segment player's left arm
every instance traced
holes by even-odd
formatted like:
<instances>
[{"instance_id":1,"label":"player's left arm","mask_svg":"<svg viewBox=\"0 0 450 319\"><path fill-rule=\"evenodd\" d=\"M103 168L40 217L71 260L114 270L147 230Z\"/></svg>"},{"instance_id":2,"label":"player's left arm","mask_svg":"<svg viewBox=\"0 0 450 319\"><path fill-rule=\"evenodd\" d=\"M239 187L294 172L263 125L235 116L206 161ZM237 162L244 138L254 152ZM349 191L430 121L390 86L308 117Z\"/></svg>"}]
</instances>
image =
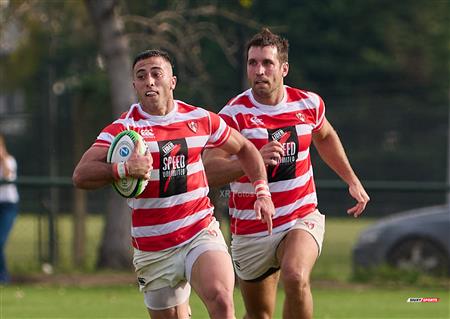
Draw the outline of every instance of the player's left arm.
<instances>
[{"instance_id":1,"label":"player's left arm","mask_svg":"<svg viewBox=\"0 0 450 319\"><path fill-rule=\"evenodd\" d=\"M319 154L326 164L336 172L342 180L343 180L349 185L349 193L358 203L347 211L348 214L357 217L363 212L367 204L370 199L362 184L352 168L346 154L343 146L335 130L325 117L322 127L317 131L312 134L313 142Z\"/></svg>"}]
</instances>

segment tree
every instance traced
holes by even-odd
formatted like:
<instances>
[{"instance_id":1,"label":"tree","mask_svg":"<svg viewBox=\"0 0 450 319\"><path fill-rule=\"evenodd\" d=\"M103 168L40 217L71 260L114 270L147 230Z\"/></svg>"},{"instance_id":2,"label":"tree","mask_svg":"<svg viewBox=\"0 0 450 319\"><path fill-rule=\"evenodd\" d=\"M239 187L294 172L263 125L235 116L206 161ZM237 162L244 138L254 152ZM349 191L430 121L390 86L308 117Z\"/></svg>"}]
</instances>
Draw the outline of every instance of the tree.
<instances>
[{"instance_id":1,"label":"tree","mask_svg":"<svg viewBox=\"0 0 450 319\"><path fill-rule=\"evenodd\" d=\"M110 87L111 101L113 108L113 114L116 118L128 108L135 100L133 90L131 84L131 65L128 42L123 32L123 23L117 11L117 1L113 0L105 0L101 1L91 0L86 0L86 4L90 13L97 30L99 38L100 50L106 66ZM131 254L129 242L130 234L130 213L125 200L116 195L108 197L108 208L106 214L104 231L97 265L101 268L111 268L115 269L126 268L130 266L130 258Z\"/></svg>"}]
</instances>

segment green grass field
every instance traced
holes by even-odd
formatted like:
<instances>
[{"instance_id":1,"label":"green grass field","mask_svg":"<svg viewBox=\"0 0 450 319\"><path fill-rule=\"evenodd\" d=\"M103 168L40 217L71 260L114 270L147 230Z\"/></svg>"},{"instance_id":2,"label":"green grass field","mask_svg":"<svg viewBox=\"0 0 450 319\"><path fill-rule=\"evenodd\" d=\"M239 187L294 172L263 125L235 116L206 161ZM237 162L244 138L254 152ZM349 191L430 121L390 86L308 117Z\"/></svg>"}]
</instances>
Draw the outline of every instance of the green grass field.
<instances>
[{"instance_id":1,"label":"green grass field","mask_svg":"<svg viewBox=\"0 0 450 319\"><path fill-rule=\"evenodd\" d=\"M0 318L4 319L33 318L51 319L56 318L66 319L81 318L148 318L141 295L133 285L106 287L56 287L23 285L0 288ZM392 319L396 318L413 319L439 319L449 318L449 292L444 290L406 288L396 289L320 287L313 290L315 301L315 318L324 318L360 319L367 318ZM208 318L207 312L197 297L193 294L191 301L194 319ZM407 297L430 297L441 298L438 303L406 303ZM236 312L237 318L242 318L244 312L241 299L237 290L235 296ZM281 318L282 295L280 293L278 305L274 318Z\"/></svg>"},{"instance_id":2,"label":"green grass field","mask_svg":"<svg viewBox=\"0 0 450 319\"><path fill-rule=\"evenodd\" d=\"M385 289L380 284L374 285L360 284L351 282L351 248L359 232L373 221L368 219L344 219L329 218L327 222L327 226L323 252L313 272L313 291L315 307L315 318L375 318L386 319L395 318L416 319L434 318L450 318L450 297L447 285L431 284L416 286L402 284L397 285L390 283ZM141 296L134 284L108 286L92 283L88 286L56 283L52 284L42 282L38 284L15 284L0 288L0 319L37 318L148 318ZM33 216L21 215L16 224L7 247L8 261L12 275L38 274L40 270L38 259L36 239L38 235L37 221ZM97 216L90 216L87 229L88 241L86 266L82 269L75 269L71 259L72 232L71 219L67 216L63 216L58 221L60 263L56 269L57 274L76 273L80 277L85 271L95 276L94 265L101 232L102 220ZM193 318L208 318L205 308L195 294L191 298ZM426 297L441 298L438 303L406 303L408 297ZM237 318L242 318L244 311L241 297L236 289L235 300ZM280 289L275 318L281 318L283 294ZM105 272L97 275L105 277Z\"/></svg>"}]
</instances>

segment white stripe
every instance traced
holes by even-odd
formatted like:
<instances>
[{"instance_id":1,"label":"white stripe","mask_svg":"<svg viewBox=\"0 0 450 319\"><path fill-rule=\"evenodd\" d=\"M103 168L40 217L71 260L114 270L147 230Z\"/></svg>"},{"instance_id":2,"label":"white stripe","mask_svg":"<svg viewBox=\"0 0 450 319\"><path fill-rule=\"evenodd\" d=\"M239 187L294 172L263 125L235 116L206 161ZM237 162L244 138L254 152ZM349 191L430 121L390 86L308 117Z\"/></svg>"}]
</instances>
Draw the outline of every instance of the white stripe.
<instances>
[{"instance_id":1,"label":"white stripe","mask_svg":"<svg viewBox=\"0 0 450 319\"><path fill-rule=\"evenodd\" d=\"M103 140L109 142L111 144L114 138L115 137L111 134L104 132L102 132L98 135L97 140Z\"/></svg>"},{"instance_id":2,"label":"white stripe","mask_svg":"<svg viewBox=\"0 0 450 319\"><path fill-rule=\"evenodd\" d=\"M316 93L312 92L308 91L310 92L306 92L307 94L310 98L307 100L311 101L312 104L318 107L320 104L320 99L318 95Z\"/></svg>"},{"instance_id":3,"label":"white stripe","mask_svg":"<svg viewBox=\"0 0 450 319\"><path fill-rule=\"evenodd\" d=\"M306 173L300 176L293 179L281 181L273 182L269 183L269 188L271 192L283 192L288 191L292 189L300 187L306 184L311 178L313 176L312 167ZM230 188L233 193L239 193L243 194L247 193L254 193L254 189L251 183L246 183L234 182L230 184Z\"/></svg>"},{"instance_id":4,"label":"white stripe","mask_svg":"<svg viewBox=\"0 0 450 319\"><path fill-rule=\"evenodd\" d=\"M197 212L195 214L187 216L184 218L163 224L148 226L133 227L131 231L133 237L145 237L158 236L168 234L173 232L183 227L189 226L202 219L211 213L212 209L209 208L204 210Z\"/></svg>"},{"instance_id":5,"label":"white stripe","mask_svg":"<svg viewBox=\"0 0 450 319\"><path fill-rule=\"evenodd\" d=\"M310 204L317 204L317 199L316 194L317 193L313 192L301 198L290 204L280 207L276 207L275 212L273 219L291 214L292 212L301 207ZM241 210L234 208L230 209L230 214L235 218L242 220L256 220L255 210Z\"/></svg>"},{"instance_id":6,"label":"white stripe","mask_svg":"<svg viewBox=\"0 0 450 319\"><path fill-rule=\"evenodd\" d=\"M298 136L307 135L311 134L312 128L313 130L313 125L309 124L300 124L296 125L296 131Z\"/></svg>"},{"instance_id":7,"label":"white stripe","mask_svg":"<svg viewBox=\"0 0 450 319\"><path fill-rule=\"evenodd\" d=\"M187 165L187 174L189 175L197 173L204 170L204 168L203 164L201 160L198 161Z\"/></svg>"},{"instance_id":8,"label":"white stripe","mask_svg":"<svg viewBox=\"0 0 450 319\"><path fill-rule=\"evenodd\" d=\"M159 153L159 151L158 142L156 141L149 141L151 142L146 142L147 148L148 151L152 153Z\"/></svg>"},{"instance_id":9,"label":"white stripe","mask_svg":"<svg viewBox=\"0 0 450 319\"><path fill-rule=\"evenodd\" d=\"M227 125L223 119L219 117L220 121L220 123L219 128L214 132L210 132L212 133L210 137L208 142L212 144L214 144L222 138L225 133L227 129Z\"/></svg>"},{"instance_id":10,"label":"white stripe","mask_svg":"<svg viewBox=\"0 0 450 319\"><path fill-rule=\"evenodd\" d=\"M325 115L325 112L323 112L320 116L320 118L318 118L316 123L315 128L317 127L319 123L322 123L320 122L324 119ZM317 115L319 115L319 112L317 112Z\"/></svg>"},{"instance_id":11,"label":"white stripe","mask_svg":"<svg viewBox=\"0 0 450 319\"><path fill-rule=\"evenodd\" d=\"M284 107L280 108L275 108L269 113L264 114L272 116L292 112L297 112L301 110L314 109L318 109L319 105L318 103L318 99L311 98L307 98L296 101L288 102L284 104ZM238 114L247 115L254 115L258 116L263 114L263 112L255 107L248 107L242 104L236 104L231 106L229 105L225 106L220 113L223 113L232 117L234 117Z\"/></svg>"},{"instance_id":12,"label":"white stripe","mask_svg":"<svg viewBox=\"0 0 450 319\"><path fill-rule=\"evenodd\" d=\"M187 175L191 175L197 173L201 171L204 171L204 169L202 161L201 160L194 163L188 164L186 168L187 168ZM150 180L153 181L159 181L159 175L160 177L159 170L160 169L152 169L150 173Z\"/></svg>"},{"instance_id":13,"label":"white stripe","mask_svg":"<svg viewBox=\"0 0 450 319\"><path fill-rule=\"evenodd\" d=\"M267 140L268 138L268 134L267 129L263 128L252 128L250 129L242 129L240 133L245 137L248 139L263 139Z\"/></svg>"},{"instance_id":14,"label":"white stripe","mask_svg":"<svg viewBox=\"0 0 450 319\"><path fill-rule=\"evenodd\" d=\"M178 205L183 204L187 202L205 197L208 195L209 189L208 187L204 187L198 188L196 190L164 198L137 198L131 200L130 206L135 209L144 209L165 208L169 208Z\"/></svg>"},{"instance_id":15,"label":"white stripe","mask_svg":"<svg viewBox=\"0 0 450 319\"><path fill-rule=\"evenodd\" d=\"M304 151L299 152L298 151L297 162L305 161L304 160L308 158L309 154L309 148Z\"/></svg>"},{"instance_id":16,"label":"white stripe","mask_svg":"<svg viewBox=\"0 0 450 319\"><path fill-rule=\"evenodd\" d=\"M197 147L204 147L206 144L208 140L209 136L205 135L201 135L203 136L198 136L188 137L184 138L186 139L187 146L188 148Z\"/></svg>"}]
</instances>

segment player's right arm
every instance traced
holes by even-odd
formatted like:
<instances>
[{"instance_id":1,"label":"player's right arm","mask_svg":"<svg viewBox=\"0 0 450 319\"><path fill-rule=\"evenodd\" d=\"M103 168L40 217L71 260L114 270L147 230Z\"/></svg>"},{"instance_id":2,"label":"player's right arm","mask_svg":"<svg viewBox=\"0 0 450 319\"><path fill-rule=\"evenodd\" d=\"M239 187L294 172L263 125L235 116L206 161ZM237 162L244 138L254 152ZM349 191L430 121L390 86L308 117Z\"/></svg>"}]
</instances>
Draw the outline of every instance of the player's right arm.
<instances>
[{"instance_id":1,"label":"player's right arm","mask_svg":"<svg viewBox=\"0 0 450 319\"><path fill-rule=\"evenodd\" d=\"M112 164L106 162L108 150L106 147L93 146L86 151L77 165L74 171L72 178L74 184L77 188L86 189L96 189L112 183L114 180L114 175L112 167Z\"/></svg>"},{"instance_id":2,"label":"player's right arm","mask_svg":"<svg viewBox=\"0 0 450 319\"><path fill-rule=\"evenodd\" d=\"M96 189L110 184L115 180L117 175L114 170L113 164L106 162L108 150L108 148L94 145L85 152L74 171L72 179L75 186L82 189ZM145 153L144 155L140 155L137 151L140 147L136 147L125 164L127 173L127 176L131 176L135 178L146 179L146 180L150 179L150 172L153 167L153 161L150 153Z\"/></svg>"}]
</instances>

